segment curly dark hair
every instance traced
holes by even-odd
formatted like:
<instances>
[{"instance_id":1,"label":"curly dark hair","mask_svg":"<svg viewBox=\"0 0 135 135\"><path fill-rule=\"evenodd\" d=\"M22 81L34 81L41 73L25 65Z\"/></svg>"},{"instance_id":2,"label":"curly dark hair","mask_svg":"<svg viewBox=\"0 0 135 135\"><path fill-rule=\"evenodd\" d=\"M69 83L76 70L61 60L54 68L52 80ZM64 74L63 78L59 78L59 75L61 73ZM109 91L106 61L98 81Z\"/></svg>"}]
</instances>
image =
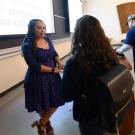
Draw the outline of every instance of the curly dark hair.
<instances>
[{"instance_id":1,"label":"curly dark hair","mask_svg":"<svg viewBox=\"0 0 135 135\"><path fill-rule=\"evenodd\" d=\"M78 19L76 24L75 31L72 38L72 45L73 49L72 52L73 56L77 56L75 58L79 63L79 65L86 70L88 74L91 73L92 69L96 66L99 65L102 69L107 70L111 68L114 64L114 63L118 62L118 59L116 54L115 53L115 52L111 46L109 40L106 36L103 29L102 28L100 23L95 17L88 15L86 15Z\"/></svg>"},{"instance_id":2,"label":"curly dark hair","mask_svg":"<svg viewBox=\"0 0 135 135\"><path fill-rule=\"evenodd\" d=\"M44 22L42 21L44 20L38 19L33 19L29 21L27 34L26 35L23 41L23 45L22 43L23 46L26 42L27 43L31 46L33 54L34 54L35 48L35 42L36 36L34 30L35 27L37 22L40 21Z\"/></svg>"}]
</instances>

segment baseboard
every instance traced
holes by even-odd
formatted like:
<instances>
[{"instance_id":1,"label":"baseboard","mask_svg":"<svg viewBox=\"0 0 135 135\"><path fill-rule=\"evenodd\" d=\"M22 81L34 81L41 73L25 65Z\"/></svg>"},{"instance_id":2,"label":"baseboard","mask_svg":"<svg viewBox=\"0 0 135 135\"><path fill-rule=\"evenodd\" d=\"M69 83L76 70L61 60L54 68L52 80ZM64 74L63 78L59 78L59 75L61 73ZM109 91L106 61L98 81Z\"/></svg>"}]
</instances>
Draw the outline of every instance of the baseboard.
<instances>
[{"instance_id":1,"label":"baseboard","mask_svg":"<svg viewBox=\"0 0 135 135\"><path fill-rule=\"evenodd\" d=\"M23 84L24 81L22 81L12 87L8 89L1 93L0 92L0 97L1 97L7 94L12 91L18 87L22 84Z\"/></svg>"}]
</instances>

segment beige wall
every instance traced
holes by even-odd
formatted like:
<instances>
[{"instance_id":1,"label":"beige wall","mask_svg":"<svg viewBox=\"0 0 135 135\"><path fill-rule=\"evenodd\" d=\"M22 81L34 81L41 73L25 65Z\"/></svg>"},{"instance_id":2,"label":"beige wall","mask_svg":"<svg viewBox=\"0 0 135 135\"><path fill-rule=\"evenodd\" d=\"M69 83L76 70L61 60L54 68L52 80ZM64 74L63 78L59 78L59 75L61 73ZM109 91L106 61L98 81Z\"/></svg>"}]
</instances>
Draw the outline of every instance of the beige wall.
<instances>
[{"instance_id":1,"label":"beige wall","mask_svg":"<svg viewBox=\"0 0 135 135\"><path fill-rule=\"evenodd\" d=\"M0 59L0 93L1 93L15 85L23 80L24 78L27 67L27 66L24 60L21 55L22 54L17 54L19 55L11 56L6 58ZM57 43L56 41L55 45L56 46L54 46L59 54L60 58L61 58L68 54L71 50L71 45L70 40L65 40L67 41Z\"/></svg>"},{"instance_id":2,"label":"beige wall","mask_svg":"<svg viewBox=\"0 0 135 135\"><path fill-rule=\"evenodd\" d=\"M25 73L27 67L21 55L15 55L17 56L10 57L0 60L0 93L8 89L18 83L23 80L24 76L24 72Z\"/></svg>"},{"instance_id":3,"label":"beige wall","mask_svg":"<svg viewBox=\"0 0 135 135\"><path fill-rule=\"evenodd\" d=\"M129 2L134 2L135 0L87 0L87 2L83 4L83 15L85 14L89 14L94 16L98 18L100 21L105 31L105 32L109 38L113 38L113 42L117 43L118 42L125 37L125 34L121 34L121 32L119 20L116 6L120 4L126 3Z\"/></svg>"}]
</instances>

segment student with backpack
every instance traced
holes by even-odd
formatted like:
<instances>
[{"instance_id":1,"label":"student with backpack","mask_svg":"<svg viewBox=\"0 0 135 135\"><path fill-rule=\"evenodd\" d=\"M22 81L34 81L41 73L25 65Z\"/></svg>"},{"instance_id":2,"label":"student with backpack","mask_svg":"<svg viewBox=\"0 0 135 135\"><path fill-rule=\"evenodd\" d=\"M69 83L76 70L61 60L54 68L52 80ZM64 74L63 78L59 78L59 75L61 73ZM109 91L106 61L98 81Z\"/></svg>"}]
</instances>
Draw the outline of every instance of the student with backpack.
<instances>
[{"instance_id":1,"label":"student with backpack","mask_svg":"<svg viewBox=\"0 0 135 135\"><path fill-rule=\"evenodd\" d=\"M102 76L101 80L97 78L105 73L109 71L119 63L118 58L103 30L101 26L99 21L93 16L86 15L77 20L74 34L73 35L72 42L73 48L72 52L73 56L68 60L65 66L61 85L60 90L61 95L65 102L69 102L73 101L73 114L74 120L78 121L81 135L117 135L117 120L115 115L112 109L112 99L111 94L107 91L103 85L101 85L102 81ZM126 70L122 66L122 71Z\"/></svg>"}]
</instances>

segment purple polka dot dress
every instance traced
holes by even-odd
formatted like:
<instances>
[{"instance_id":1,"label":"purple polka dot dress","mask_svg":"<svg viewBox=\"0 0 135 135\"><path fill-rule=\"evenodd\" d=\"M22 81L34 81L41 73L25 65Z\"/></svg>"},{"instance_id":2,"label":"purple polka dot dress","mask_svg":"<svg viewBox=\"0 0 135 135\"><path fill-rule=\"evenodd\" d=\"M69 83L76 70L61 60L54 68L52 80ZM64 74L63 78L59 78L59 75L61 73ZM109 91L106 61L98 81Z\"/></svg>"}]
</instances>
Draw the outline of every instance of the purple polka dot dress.
<instances>
[{"instance_id":1,"label":"purple polka dot dress","mask_svg":"<svg viewBox=\"0 0 135 135\"><path fill-rule=\"evenodd\" d=\"M53 73L47 73L35 72L31 71L28 69L26 76L31 76L25 78L31 78L30 81L25 81L28 82L24 84L25 92L25 105L29 112L31 112L35 111L38 113L42 111L46 111L45 112L49 111L50 108L56 108L60 106L64 105L64 103L61 98L59 94L59 89L61 81L61 78L59 74ZM56 67L56 63L54 59L54 58L57 54L51 42L48 40L49 49L45 49L36 47L35 52L35 57L37 62L45 65L46 66L52 67ZM32 73L27 73L30 72Z\"/></svg>"}]
</instances>

